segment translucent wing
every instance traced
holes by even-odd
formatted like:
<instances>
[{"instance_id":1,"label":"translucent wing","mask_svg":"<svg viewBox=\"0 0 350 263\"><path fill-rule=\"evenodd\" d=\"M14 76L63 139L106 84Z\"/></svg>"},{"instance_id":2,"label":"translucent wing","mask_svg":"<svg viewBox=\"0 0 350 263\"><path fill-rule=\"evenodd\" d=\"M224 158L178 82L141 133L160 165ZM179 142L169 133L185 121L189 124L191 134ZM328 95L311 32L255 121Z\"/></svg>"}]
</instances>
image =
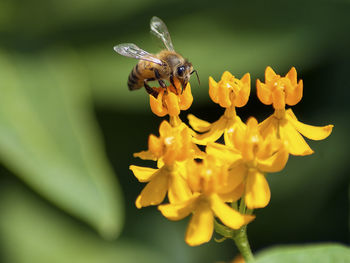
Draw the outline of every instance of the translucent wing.
<instances>
[{"instance_id":1,"label":"translucent wing","mask_svg":"<svg viewBox=\"0 0 350 263\"><path fill-rule=\"evenodd\" d=\"M174 51L174 48L171 39L170 35L166 26L164 22L159 18L154 16L150 21L151 33L160 38L168 50L173 51Z\"/></svg>"},{"instance_id":2,"label":"translucent wing","mask_svg":"<svg viewBox=\"0 0 350 263\"><path fill-rule=\"evenodd\" d=\"M124 56L133 58L143 60L149 61L160 65L163 65L163 62L159 59L157 58L153 55L143 50L134 44L130 43L125 43L121 44L114 46L114 50L118 53Z\"/></svg>"}]
</instances>

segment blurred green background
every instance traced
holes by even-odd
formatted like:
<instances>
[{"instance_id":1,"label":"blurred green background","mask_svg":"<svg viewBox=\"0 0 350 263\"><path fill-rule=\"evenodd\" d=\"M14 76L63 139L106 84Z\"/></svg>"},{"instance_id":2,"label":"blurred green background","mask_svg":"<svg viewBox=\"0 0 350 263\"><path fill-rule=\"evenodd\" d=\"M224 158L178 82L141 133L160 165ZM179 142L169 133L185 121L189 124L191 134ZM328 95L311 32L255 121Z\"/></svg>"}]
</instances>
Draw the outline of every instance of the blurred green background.
<instances>
[{"instance_id":1,"label":"blurred green background","mask_svg":"<svg viewBox=\"0 0 350 263\"><path fill-rule=\"evenodd\" d=\"M161 119L151 114L145 90L129 92L126 85L128 75L137 61L117 55L112 49L117 43L132 42L150 52L157 52L162 46L149 35L149 19L155 15L163 19L169 28L176 50L190 60L198 71L201 81L200 87L194 77L191 82L194 99L191 109L180 116L185 120L189 112L209 121L217 120L224 111L208 99L208 75L218 79L226 69L239 78L248 71L252 76L252 95L248 104L237 112L244 120L253 115L261 121L272 113L272 108L259 103L255 95L255 78L264 79L264 70L269 64L279 74L284 75L294 65L304 82L304 98L293 109L297 117L305 123L315 125L335 124L332 135L324 141L309 143L316 153L307 157L291 157L285 170L277 174L268 175L272 193L272 200L267 208L256 211L257 218L249 227L248 232L252 248L256 252L277 244L300 244L326 242L349 243L349 137L350 51L350 0L292 1L207 1L77 0L26 1L14 0L0 0L0 159L1 163L0 184L0 261L5 263L78 262L182 262L186 263L228 261L237 253L232 241L213 242L192 249L183 242L187 219L180 222L171 222L163 218L155 207L136 210L134 201L144 185L137 182L128 168L129 164L150 165L132 157L134 152L146 149L148 134L157 132Z\"/></svg>"}]
</instances>

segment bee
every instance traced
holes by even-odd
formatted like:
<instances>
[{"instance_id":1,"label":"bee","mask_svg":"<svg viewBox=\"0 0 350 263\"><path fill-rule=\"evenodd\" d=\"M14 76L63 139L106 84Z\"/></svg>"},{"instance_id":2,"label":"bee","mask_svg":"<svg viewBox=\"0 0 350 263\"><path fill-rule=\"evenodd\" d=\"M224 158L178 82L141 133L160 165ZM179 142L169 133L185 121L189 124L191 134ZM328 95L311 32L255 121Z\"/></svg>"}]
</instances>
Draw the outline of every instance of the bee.
<instances>
[{"instance_id":1,"label":"bee","mask_svg":"<svg viewBox=\"0 0 350 263\"><path fill-rule=\"evenodd\" d=\"M147 92L157 98L159 92L153 88L149 86L148 81L157 81L162 88L166 89L167 87L164 81L165 80L169 81L175 88L174 78L177 78L181 84L181 93L185 89L192 73L196 73L198 81L199 83L199 78L196 70L194 70L192 64L175 51L166 25L159 17L152 17L150 23L151 33L161 39L166 49L163 50L156 54L151 54L143 50L134 44L132 43L125 43L114 46L114 50L118 53L124 56L139 59L139 61L128 76L128 84L129 90L137 90L144 86Z\"/></svg>"}]
</instances>

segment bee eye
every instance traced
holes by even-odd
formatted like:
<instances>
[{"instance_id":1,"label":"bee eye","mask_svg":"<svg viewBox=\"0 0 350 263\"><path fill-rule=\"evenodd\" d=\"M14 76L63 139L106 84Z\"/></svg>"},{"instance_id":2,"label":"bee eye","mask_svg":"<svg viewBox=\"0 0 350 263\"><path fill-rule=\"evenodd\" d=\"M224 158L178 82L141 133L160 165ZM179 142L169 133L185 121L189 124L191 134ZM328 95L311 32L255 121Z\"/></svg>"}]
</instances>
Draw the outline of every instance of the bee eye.
<instances>
[{"instance_id":1,"label":"bee eye","mask_svg":"<svg viewBox=\"0 0 350 263\"><path fill-rule=\"evenodd\" d=\"M177 68L177 74L180 76L182 76L185 70L185 67L183 66L181 66Z\"/></svg>"}]
</instances>

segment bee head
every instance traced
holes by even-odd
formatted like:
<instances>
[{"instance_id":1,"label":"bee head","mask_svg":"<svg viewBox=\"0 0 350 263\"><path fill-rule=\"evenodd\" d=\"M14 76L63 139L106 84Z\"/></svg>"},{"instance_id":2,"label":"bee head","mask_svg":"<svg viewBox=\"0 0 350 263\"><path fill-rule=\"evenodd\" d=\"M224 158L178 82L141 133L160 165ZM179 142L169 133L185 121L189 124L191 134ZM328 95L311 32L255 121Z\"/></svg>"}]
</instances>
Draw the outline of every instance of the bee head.
<instances>
[{"instance_id":1,"label":"bee head","mask_svg":"<svg viewBox=\"0 0 350 263\"><path fill-rule=\"evenodd\" d=\"M176 67L174 74L174 75L180 82L182 86L182 90L184 90L186 87L191 75L193 71L193 67L191 63L187 61L185 63L180 65Z\"/></svg>"}]
</instances>

